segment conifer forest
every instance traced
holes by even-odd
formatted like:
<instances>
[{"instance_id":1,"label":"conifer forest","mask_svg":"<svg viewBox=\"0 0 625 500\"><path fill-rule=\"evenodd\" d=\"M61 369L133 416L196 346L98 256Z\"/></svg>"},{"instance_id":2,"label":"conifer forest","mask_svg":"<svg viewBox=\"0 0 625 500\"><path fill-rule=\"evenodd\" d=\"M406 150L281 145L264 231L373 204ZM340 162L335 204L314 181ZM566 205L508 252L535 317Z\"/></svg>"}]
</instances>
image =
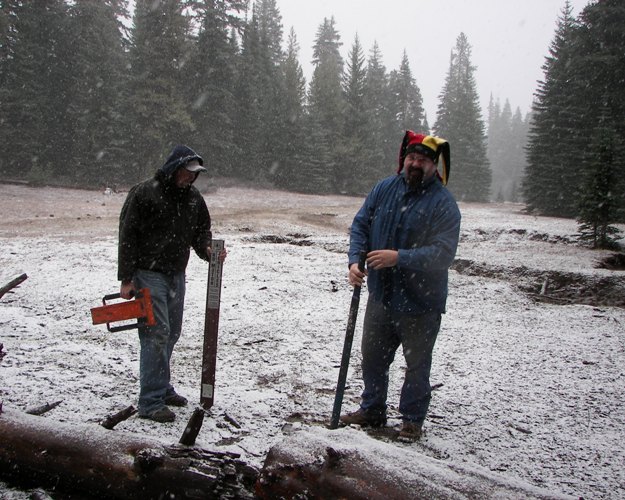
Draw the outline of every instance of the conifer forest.
<instances>
[{"instance_id":1,"label":"conifer forest","mask_svg":"<svg viewBox=\"0 0 625 500\"><path fill-rule=\"evenodd\" d=\"M376 181L396 171L398 144L406 128L445 137L452 147L452 167L449 188L460 202L523 202L530 213L577 219L581 238L594 247L613 247L620 238L614 224L625 221L625 3L621 0L591 0L576 18L568 1L564 1L549 47L545 47L542 81L537 82L531 111L523 116L520 110L492 98L487 110L480 109L470 40L460 32L452 49L435 117L426 116L416 73L405 54L398 68L387 69L379 47L363 47L359 39L342 40L333 17L324 18L316 30L310 82L304 77L296 31L284 32L277 0L136 0L132 9L127 0L0 0L0 174L3 180L43 185L122 189L152 175L174 144L188 144L203 156L213 176L301 193L365 195Z\"/></svg>"}]
</instances>

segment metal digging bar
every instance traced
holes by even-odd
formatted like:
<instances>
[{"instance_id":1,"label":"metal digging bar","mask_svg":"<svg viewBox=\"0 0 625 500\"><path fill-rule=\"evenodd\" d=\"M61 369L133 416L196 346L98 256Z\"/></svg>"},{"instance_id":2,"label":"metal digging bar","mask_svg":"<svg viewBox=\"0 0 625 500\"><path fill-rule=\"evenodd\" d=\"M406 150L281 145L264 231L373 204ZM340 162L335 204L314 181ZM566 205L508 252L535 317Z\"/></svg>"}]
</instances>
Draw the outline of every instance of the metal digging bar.
<instances>
[{"instance_id":1,"label":"metal digging bar","mask_svg":"<svg viewBox=\"0 0 625 500\"><path fill-rule=\"evenodd\" d=\"M361 286L354 286L349 313L339 374L333 410L329 428L335 430L338 426L346 381L352 346L354 333L358 311L360 299ZM364 270L367 252L363 250L359 255L359 260L358 267L361 272Z\"/></svg>"}]
</instances>

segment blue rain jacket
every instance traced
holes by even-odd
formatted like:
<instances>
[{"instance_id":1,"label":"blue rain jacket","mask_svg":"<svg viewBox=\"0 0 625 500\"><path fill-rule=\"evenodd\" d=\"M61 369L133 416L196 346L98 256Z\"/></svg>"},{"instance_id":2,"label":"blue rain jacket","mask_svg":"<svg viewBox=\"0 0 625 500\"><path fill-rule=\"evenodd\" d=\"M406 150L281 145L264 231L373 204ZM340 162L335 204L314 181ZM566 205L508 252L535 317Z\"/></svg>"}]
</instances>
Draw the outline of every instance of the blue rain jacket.
<instances>
[{"instance_id":1,"label":"blue rain jacket","mask_svg":"<svg viewBox=\"0 0 625 500\"><path fill-rule=\"evenodd\" d=\"M359 252L386 249L398 250L398 262L395 267L378 270L369 269L367 281L369 292L376 301L382 301L394 311L416 315L432 311L441 313L445 312L448 289L448 269L453 262L458 244L461 216L455 200L435 175L418 189L410 191L403 175L399 174L382 180L375 186L354 218L350 232L349 265L358 262Z\"/></svg>"}]
</instances>

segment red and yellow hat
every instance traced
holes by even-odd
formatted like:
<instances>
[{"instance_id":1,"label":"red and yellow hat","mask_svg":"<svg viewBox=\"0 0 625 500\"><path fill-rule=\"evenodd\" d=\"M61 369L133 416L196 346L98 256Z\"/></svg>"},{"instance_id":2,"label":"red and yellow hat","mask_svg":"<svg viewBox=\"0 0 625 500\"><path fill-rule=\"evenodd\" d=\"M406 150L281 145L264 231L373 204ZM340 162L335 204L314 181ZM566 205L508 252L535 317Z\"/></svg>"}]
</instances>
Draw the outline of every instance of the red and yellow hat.
<instances>
[{"instance_id":1,"label":"red and yellow hat","mask_svg":"<svg viewBox=\"0 0 625 500\"><path fill-rule=\"evenodd\" d=\"M422 154L430 158L436 163L442 158L442 162L441 174L437 170L437 175L445 186L448 182L450 171L450 147L448 142L444 139L429 135L419 134L407 129L402 141L399 154L399 163L398 174L403 170L404 160L407 154L414 152Z\"/></svg>"}]
</instances>

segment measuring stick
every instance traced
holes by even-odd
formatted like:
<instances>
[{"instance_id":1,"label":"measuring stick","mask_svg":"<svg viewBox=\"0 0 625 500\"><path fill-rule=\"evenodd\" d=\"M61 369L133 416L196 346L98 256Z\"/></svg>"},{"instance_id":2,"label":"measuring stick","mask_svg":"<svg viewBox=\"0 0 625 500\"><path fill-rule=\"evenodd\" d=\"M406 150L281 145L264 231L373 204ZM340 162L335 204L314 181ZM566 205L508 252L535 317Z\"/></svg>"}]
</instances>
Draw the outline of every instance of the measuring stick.
<instances>
[{"instance_id":1,"label":"measuring stick","mask_svg":"<svg viewBox=\"0 0 625 500\"><path fill-rule=\"evenodd\" d=\"M214 400L214 391L217 353L219 317L223 264L219 259L219 255L224 247L224 240L212 240L211 248L212 250L210 258L208 274L205 321L201 383L201 390L200 401L203 408L207 410L212 407Z\"/></svg>"}]
</instances>

